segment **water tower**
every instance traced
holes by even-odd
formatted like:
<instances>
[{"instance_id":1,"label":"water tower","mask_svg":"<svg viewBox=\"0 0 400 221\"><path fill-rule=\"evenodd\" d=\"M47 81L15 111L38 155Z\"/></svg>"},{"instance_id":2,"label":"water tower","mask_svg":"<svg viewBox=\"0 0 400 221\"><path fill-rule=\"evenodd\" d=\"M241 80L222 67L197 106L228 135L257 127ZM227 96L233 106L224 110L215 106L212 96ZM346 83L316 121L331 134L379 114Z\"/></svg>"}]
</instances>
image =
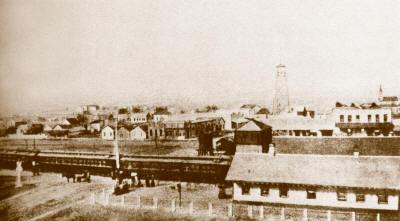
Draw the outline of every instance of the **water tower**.
<instances>
[{"instance_id":1,"label":"water tower","mask_svg":"<svg viewBox=\"0 0 400 221\"><path fill-rule=\"evenodd\" d=\"M288 89L287 80L286 66L282 64L280 64L276 66L277 70L277 72L275 84L275 92L272 107L272 114L276 115L289 110L289 93Z\"/></svg>"}]
</instances>

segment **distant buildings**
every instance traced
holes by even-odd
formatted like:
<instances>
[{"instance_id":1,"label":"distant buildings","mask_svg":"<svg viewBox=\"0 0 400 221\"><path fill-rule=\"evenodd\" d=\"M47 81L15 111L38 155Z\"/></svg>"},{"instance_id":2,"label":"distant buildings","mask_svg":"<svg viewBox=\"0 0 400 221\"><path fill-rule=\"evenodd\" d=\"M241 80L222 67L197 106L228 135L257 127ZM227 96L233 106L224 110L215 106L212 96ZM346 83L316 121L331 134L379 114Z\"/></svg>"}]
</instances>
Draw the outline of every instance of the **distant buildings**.
<instances>
[{"instance_id":1,"label":"distant buildings","mask_svg":"<svg viewBox=\"0 0 400 221\"><path fill-rule=\"evenodd\" d=\"M400 157L358 156L297 155L280 155L252 153L239 153L235 155L227 175L226 180L233 183L233 201L239 203L297 206L308 208L344 209L384 211L399 211L400 181Z\"/></svg>"},{"instance_id":2,"label":"distant buildings","mask_svg":"<svg viewBox=\"0 0 400 221\"><path fill-rule=\"evenodd\" d=\"M354 103L347 105L338 102L333 112L333 118L334 118L336 127L339 128L342 133L349 135L362 135L367 136L378 135L382 135L386 136L390 134L394 127L392 123L392 115L391 110L386 108L382 108L375 103L365 104L361 104L361 105Z\"/></svg>"}]
</instances>

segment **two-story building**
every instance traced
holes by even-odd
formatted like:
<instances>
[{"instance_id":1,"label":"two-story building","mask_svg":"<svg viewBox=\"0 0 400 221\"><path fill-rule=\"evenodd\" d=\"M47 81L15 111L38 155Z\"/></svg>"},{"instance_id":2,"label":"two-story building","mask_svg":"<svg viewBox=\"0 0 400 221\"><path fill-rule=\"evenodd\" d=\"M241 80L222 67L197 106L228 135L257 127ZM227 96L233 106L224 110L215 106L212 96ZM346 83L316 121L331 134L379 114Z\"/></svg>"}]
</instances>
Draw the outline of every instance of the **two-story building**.
<instances>
[{"instance_id":1,"label":"two-story building","mask_svg":"<svg viewBox=\"0 0 400 221\"><path fill-rule=\"evenodd\" d=\"M233 200L237 203L255 203L271 205L300 207L307 208L350 209L354 211L362 210L385 211L399 211L400 179L400 157L396 156L391 157L385 156L366 156L294 155L250 153L237 153L234 157L227 175L226 180L233 183Z\"/></svg>"},{"instance_id":2,"label":"two-story building","mask_svg":"<svg viewBox=\"0 0 400 221\"><path fill-rule=\"evenodd\" d=\"M221 117L215 117L211 118L201 118L194 120L190 120L185 122L185 128L186 138L194 138L199 137L199 134L204 132L211 133L215 136L220 135L224 129L225 125L225 120Z\"/></svg>"},{"instance_id":3,"label":"two-story building","mask_svg":"<svg viewBox=\"0 0 400 221\"><path fill-rule=\"evenodd\" d=\"M184 121L169 121L165 122L165 133L166 139L174 139L181 140L185 139L186 135L186 133Z\"/></svg>"},{"instance_id":4,"label":"two-story building","mask_svg":"<svg viewBox=\"0 0 400 221\"><path fill-rule=\"evenodd\" d=\"M354 103L350 105L345 105L338 102L332 114L335 122L336 127L340 129L343 134L352 135L366 135L370 136L377 135L383 135L387 136L391 132L393 128L392 119L392 115L391 110L386 108L382 108L378 105L376 103L364 104L359 105Z\"/></svg>"}]
</instances>

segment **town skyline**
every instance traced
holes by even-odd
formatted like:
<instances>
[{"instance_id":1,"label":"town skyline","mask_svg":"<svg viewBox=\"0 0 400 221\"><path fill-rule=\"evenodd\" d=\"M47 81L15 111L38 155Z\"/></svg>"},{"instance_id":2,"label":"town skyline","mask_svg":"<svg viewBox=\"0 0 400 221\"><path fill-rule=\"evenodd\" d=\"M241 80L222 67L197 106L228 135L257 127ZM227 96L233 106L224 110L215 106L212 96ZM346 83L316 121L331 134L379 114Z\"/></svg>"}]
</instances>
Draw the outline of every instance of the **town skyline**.
<instances>
[{"instance_id":1,"label":"town skyline","mask_svg":"<svg viewBox=\"0 0 400 221\"><path fill-rule=\"evenodd\" d=\"M6 114L82 105L90 103L113 104L173 102L226 105L249 103L271 106L273 97L276 71L275 66L281 62L287 66L289 93L291 104L321 105L325 108L333 107L335 101L348 102L354 101L370 102L377 98L379 85L382 84L385 95L400 96L400 63L400 47L397 43L400 33L398 25L400 4L392 0L380 5L375 1L349 3L332 1L317 3L310 1L278 2L221 3L210 1L201 1L190 3L157 1L150 3L139 1L114 3L98 2L40 1L21 2L17 1L5 1L0 6L0 46L0 112Z\"/></svg>"}]
</instances>

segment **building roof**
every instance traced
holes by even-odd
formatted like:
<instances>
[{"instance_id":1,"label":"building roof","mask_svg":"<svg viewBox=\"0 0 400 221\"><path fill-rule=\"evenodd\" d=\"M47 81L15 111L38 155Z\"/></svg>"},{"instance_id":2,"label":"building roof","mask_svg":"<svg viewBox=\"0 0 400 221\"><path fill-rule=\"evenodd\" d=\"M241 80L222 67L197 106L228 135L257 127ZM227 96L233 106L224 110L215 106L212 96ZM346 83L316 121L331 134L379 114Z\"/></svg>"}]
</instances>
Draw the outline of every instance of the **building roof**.
<instances>
[{"instance_id":1,"label":"building roof","mask_svg":"<svg viewBox=\"0 0 400 221\"><path fill-rule=\"evenodd\" d=\"M265 121L266 124L271 125L273 130L333 130L335 126L334 122L330 119L319 119L303 117L296 116L294 117L271 117Z\"/></svg>"},{"instance_id":2,"label":"building roof","mask_svg":"<svg viewBox=\"0 0 400 221\"><path fill-rule=\"evenodd\" d=\"M89 123L91 124L96 124L101 123L101 120L95 120L91 122Z\"/></svg>"},{"instance_id":3,"label":"building roof","mask_svg":"<svg viewBox=\"0 0 400 221\"><path fill-rule=\"evenodd\" d=\"M349 156L317 155L284 155L278 154L275 156L270 156L266 154L252 153L237 153L234 157L226 178L227 181L259 182L263 183L308 185L356 188L372 188L381 189L400 190L400 157L376 156L361 156L357 157Z\"/></svg>"},{"instance_id":4,"label":"building roof","mask_svg":"<svg viewBox=\"0 0 400 221\"><path fill-rule=\"evenodd\" d=\"M254 120L255 119L250 119L250 120L238 129L236 130L239 131L262 131L262 130L271 128L270 126L260 121Z\"/></svg>"},{"instance_id":5,"label":"building roof","mask_svg":"<svg viewBox=\"0 0 400 221\"><path fill-rule=\"evenodd\" d=\"M238 129L236 130L239 131L260 131L262 130L254 121L250 121L248 122Z\"/></svg>"},{"instance_id":6,"label":"building roof","mask_svg":"<svg viewBox=\"0 0 400 221\"><path fill-rule=\"evenodd\" d=\"M270 114L270 111L266 108L262 108L255 114Z\"/></svg>"},{"instance_id":7,"label":"building roof","mask_svg":"<svg viewBox=\"0 0 400 221\"><path fill-rule=\"evenodd\" d=\"M399 100L397 96L386 96L382 98L382 101L387 102L395 102Z\"/></svg>"},{"instance_id":8,"label":"building roof","mask_svg":"<svg viewBox=\"0 0 400 221\"><path fill-rule=\"evenodd\" d=\"M72 125L78 125L79 123L78 119L76 118L67 118L67 121Z\"/></svg>"},{"instance_id":9,"label":"building roof","mask_svg":"<svg viewBox=\"0 0 400 221\"><path fill-rule=\"evenodd\" d=\"M242 108L245 109L243 108L248 109L252 109L258 106L259 105L253 104L245 104L240 107L242 110Z\"/></svg>"}]
</instances>

